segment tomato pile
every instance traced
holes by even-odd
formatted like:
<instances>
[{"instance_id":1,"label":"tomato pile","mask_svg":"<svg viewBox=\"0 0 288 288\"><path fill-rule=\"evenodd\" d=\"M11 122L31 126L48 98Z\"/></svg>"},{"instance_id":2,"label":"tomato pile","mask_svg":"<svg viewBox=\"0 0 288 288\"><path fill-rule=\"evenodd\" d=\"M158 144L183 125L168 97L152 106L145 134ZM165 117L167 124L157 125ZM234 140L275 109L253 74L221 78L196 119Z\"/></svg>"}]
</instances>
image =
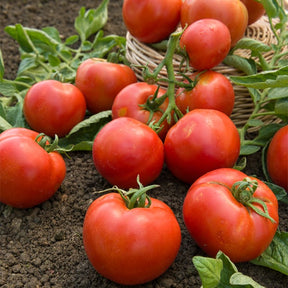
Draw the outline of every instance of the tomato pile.
<instances>
[{"instance_id":1,"label":"tomato pile","mask_svg":"<svg viewBox=\"0 0 288 288\"><path fill-rule=\"evenodd\" d=\"M168 0L152 1L123 0L123 20L129 32L142 43L152 44L169 39L165 60L153 74L143 68L147 81L138 81L133 68L121 63L112 63L103 59L89 58L79 63L73 84L58 80L46 79L33 84L24 97L23 114L30 128L10 128L0 134L0 201L13 207L26 208L35 206L50 198L59 188L65 177L65 163L57 148L57 137L64 138L84 121L87 115L94 115L107 111L111 111L111 119L94 136L91 150L95 168L112 186L113 193L107 193L94 201L88 209L84 220L83 237L85 251L94 268L102 275L115 282L126 285L137 285L153 280L165 272L176 258L181 242L180 227L174 214L167 204L150 197L147 192L157 185L151 185L157 178L165 165L178 180L191 184L183 205L183 216L186 227L197 244L212 258L221 250L234 262L250 261L262 254L272 241L279 223L278 200L270 188L263 182L236 169L240 154L242 140L236 127L230 117L237 96L229 79L220 73L211 70L225 59L229 52L243 36L248 25L258 20L265 12L264 7L256 1L224 0ZM272 182L288 190L288 125L284 120L281 129L276 133L267 149L267 169ZM191 76L183 75L183 82L176 81L171 58L177 45L195 72ZM168 89L158 85L158 72L165 65L167 70Z\"/></svg>"}]
</instances>

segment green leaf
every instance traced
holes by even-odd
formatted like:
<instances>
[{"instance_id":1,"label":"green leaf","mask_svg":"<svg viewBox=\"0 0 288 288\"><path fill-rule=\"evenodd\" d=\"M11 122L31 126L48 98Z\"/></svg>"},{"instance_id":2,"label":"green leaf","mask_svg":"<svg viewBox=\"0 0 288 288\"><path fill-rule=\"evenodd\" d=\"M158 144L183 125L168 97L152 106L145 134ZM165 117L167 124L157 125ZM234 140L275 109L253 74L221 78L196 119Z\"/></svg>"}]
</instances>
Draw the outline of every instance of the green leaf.
<instances>
[{"instance_id":1,"label":"green leaf","mask_svg":"<svg viewBox=\"0 0 288 288\"><path fill-rule=\"evenodd\" d=\"M237 272L232 275L230 279L230 284L232 285L236 285L252 287L257 288L265 288L265 286L263 286L254 281L253 279L239 272Z\"/></svg>"},{"instance_id":2,"label":"green leaf","mask_svg":"<svg viewBox=\"0 0 288 288\"><path fill-rule=\"evenodd\" d=\"M269 89L268 96L267 98L270 99L274 99L287 98L288 100L288 84L287 87L281 87L273 88Z\"/></svg>"},{"instance_id":3,"label":"green leaf","mask_svg":"<svg viewBox=\"0 0 288 288\"><path fill-rule=\"evenodd\" d=\"M235 68L243 72L247 75L251 75L256 73L257 71L257 69L255 61L251 59L247 59L237 55L227 55L223 62L223 63L227 65Z\"/></svg>"},{"instance_id":4,"label":"green leaf","mask_svg":"<svg viewBox=\"0 0 288 288\"><path fill-rule=\"evenodd\" d=\"M111 110L107 111L104 111L93 115L74 126L67 136L59 139L58 145L61 147L65 147L73 144L73 151L80 150L92 150L93 141L96 135L104 125L111 121Z\"/></svg>"},{"instance_id":5,"label":"green leaf","mask_svg":"<svg viewBox=\"0 0 288 288\"><path fill-rule=\"evenodd\" d=\"M237 268L227 255L220 251L216 254L216 259L207 257L198 256L194 256L192 260L194 265L199 273L202 283L202 288L225 288L230 287L241 288L262 288L264 287L257 283L251 278L238 272Z\"/></svg>"},{"instance_id":6,"label":"green leaf","mask_svg":"<svg viewBox=\"0 0 288 288\"><path fill-rule=\"evenodd\" d=\"M278 16L279 9L279 5L276 0L259 0L258 2L262 3L269 18L274 18Z\"/></svg>"},{"instance_id":7,"label":"green leaf","mask_svg":"<svg viewBox=\"0 0 288 288\"><path fill-rule=\"evenodd\" d=\"M264 181L265 184L272 190L276 197L278 201L284 201L282 202L287 203L286 201L287 199L287 193L284 188L279 186L275 184L270 182Z\"/></svg>"},{"instance_id":8,"label":"green leaf","mask_svg":"<svg viewBox=\"0 0 288 288\"><path fill-rule=\"evenodd\" d=\"M243 155L247 156L255 153L260 150L260 147L257 145L250 145L245 144L241 145L240 151L240 155L245 156Z\"/></svg>"},{"instance_id":9,"label":"green leaf","mask_svg":"<svg viewBox=\"0 0 288 288\"><path fill-rule=\"evenodd\" d=\"M79 36L77 35L73 35L71 36L67 38L66 37L65 44L66 45L72 45L78 41L79 40Z\"/></svg>"},{"instance_id":10,"label":"green leaf","mask_svg":"<svg viewBox=\"0 0 288 288\"><path fill-rule=\"evenodd\" d=\"M35 68L39 65L36 62L36 58L32 56L33 57L27 57L22 60L19 65L17 73L18 76L22 74L26 71L32 68Z\"/></svg>"},{"instance_id":11,"label":"green leaf","mask_svg":"<svg viewBox=\"0 0 288 288\"><path fill-rule=\"evenodd\" d=\"M15 84L14 84L9 81L5 81L5 79L1 81L0 82L0 94L1 94L8 97L10 96L14 96L17 92L17 88L16 88Z\"/></svg>"},{"instance_id":12,"label":"green leaf","mask_svg":"<svg viewBox=\"0 0 288 288\"><path fill-rule=\"evenodd\" d=\"M288 252L288 232L281 232L277 231L271 243L267 249L257 258L251 261L254 264L270 268L286 275L288 275L288 256L287 258Z\"/></svg>"},{"instance_id":13,"label":"green leaf","mask_svg":"<svg viewBox=\"0 0 288 288\"><path fill-rule=\"evenodd\" d=\"M272 49L270 46L258 40L251 38L243 38L239 40L235 46L234 46L232 51L234 51L237 49L247 49L258 53L262 53L271 51Z\"/></svg>"},{"instance_id":14,"label":"green leaf","mask_svg":"<svg viewBox=\"0 0 288 288\"><path fill-rule=\"evenodd\" d=\"M103 0L101 4L99 5L97 9L91 9L87 11L86 10L84 6L80 9L78 17L75 19L74 26L76 30L80 36L81 42L84 42L86 40L93 34L100 30L106 23L108 19L108 6L109 0Z\"/></svg>"},{"instance_id":15,"label":"green leaf","mask_svg":"<svg viewBox=\"0 0 288 288\"><path fill-rule=\"evenodd\" d=\"M230 79L234 84L240 85L257 89L262 89L280 87L287 87L288 79L288 65L277 70L271 71L264 71L253 75L245 76L231 76Z\"/></svg>"},{"instance_id":16,"label":"green leaf","mask_svg":"<svg viewBox=\"0 0 288 288\"><path fill-rule=\"evenodd\" d=\"M211 288L218 287L221 277L221 273L223 268L223 264L222 260L218 259L211 258L199 256L194 256L192 260L194 265L196 268L198 272L202 282L203 286L203 288Z\"/></svg>"}]
</instances>

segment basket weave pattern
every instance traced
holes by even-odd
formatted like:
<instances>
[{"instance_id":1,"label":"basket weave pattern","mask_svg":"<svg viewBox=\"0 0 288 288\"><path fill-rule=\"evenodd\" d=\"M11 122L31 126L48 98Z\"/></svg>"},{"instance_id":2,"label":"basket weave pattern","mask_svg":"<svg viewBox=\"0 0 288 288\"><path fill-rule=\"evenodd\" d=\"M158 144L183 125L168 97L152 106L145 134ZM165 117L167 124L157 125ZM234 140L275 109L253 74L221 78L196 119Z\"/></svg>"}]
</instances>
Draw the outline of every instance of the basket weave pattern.
<instances>
[{"instance_id":1,"label":"basket weave pattern","mask_svg":"<svg viewBox=\"0 0 288 288\"><path fill-rule=\"evenodd\" d=\"M156 50L134 38L129 32L127 32L126 39L126 56L136 74L139 81L143 81L142 69L141 66L147 66L151 71L155 69L163 59L165 55L165 51ZM241 127L246 123L254 108L254 105L247 88L233 84L235 95L235 102L233 111L230 117L237 127ZM245 37L253 38L267 44L275 43L275 37L271 30L267 16L263 16L259 20L248 27L245 33ZM213 68L213 70L223 74L229 79L230 76L237 76L244 75L243 72L234 68L221 63L221 64ZM175 74L177 81L182 81L183 77L177 74L180 70L184 63L180 64L183 60L182 56L175 54L173 59L173 63ZM277 118L270 116L265 116L260 119L267 124L272 122L279 121ZM237 54L243 57L250 58L249 50L242 50L237 52ZM167 78L166 68L163 68L160 73L159 77ZM263 55L265 59L270 60L274 52L268 52ZM164 82L159 84L166 89L167 87L167 83ZM186 75L192 74L195 71L191 70ZM288 49L287 47L283 49Z\"/></svg>"}]
</instances>

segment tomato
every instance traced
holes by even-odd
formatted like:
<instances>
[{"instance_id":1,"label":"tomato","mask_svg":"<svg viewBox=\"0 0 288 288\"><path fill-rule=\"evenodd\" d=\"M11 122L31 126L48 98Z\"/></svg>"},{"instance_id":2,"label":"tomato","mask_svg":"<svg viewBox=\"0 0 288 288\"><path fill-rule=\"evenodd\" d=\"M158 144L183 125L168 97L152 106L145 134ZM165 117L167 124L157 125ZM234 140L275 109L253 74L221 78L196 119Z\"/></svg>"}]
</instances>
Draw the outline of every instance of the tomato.
<instances>
[{"instance_id":1,"label":"tomato","mask_svg":"<svg viewBox=\"0 0 288 288\"><path fill-rule=\"evenodd\" d=\"M97 113L103 111L112 109L111 108L115 97L124 87L132 83L137 82L137 78L135 73L128 65L107 62L96 59L87 59L79 65L76 73L75 84L82 92L84 94L88 110L93 113Z\"/></svg>"},{"instance_id":2,"label":"tomato","mask_svg":"<svg viewBox=\"0 0 288 288\"><path fill-rule=\"evenodd\" d=\"M244 179L248 176L239 170L228 168L221 168L209 172L201 177L190 187L184 200L183 209L183 214L184 222L191 236L199 246L202 249L211 257L215 257L219 250L226 254L233 262L245 262L256 258L262 254L270 244L276 232L279 223L278 208L278 203L274 193L270 190L268 186L258 179L252 177L248 177L252 180L257 181L258 186L254 194L246 189L240 190L238 184L238 190L231 188L235 183ZM253 198L257 198L263 201L266 205L268 213L271 218L269 219L257 213L248 205ZM253 203L259 210L264 212L263 206L257 203Z\"/></svg>"},{"instance_id":3,"label":"tomato","mask_svg":"<svg viewBox=\"0 0 288 288\"><path fill-rule=\"evenodd\" d=\"M161 117L163 113L167 108L169 104L168 98L159 106L157 112L156 110L150 120L150 113L149 108L145 108L140 105L145 105L148 99L152 100L153 96L158 89L158 85L151 85L145 82L138 82L127 86L118 93L113 103L112 108L112 118L115 119L121 117L130 117L138 120L143 123L147 124L153 120L156 124ZM158 134L161 139L164 139L167 132L172 125L172 123L168 124L167 120L163 122L162 128ZM166 90L162 88L159 88L157 95L158 98L165 94Z\"/></svg>"},{"instance_id":4,"label":"tomato","mask_svg":"<svg viewBox=\"0 0 288 288\"><path fill-rule=\"evenodd\" d=\"M228 28L230 32L231 36L231 46L233 46L244 36L248 23L248 13L246 8L244 4L239 0L185 0L182 5L181 12L181 26L184 28L186 24L190 24L198 20L205 18L211 18L216 19L224 23Z\"/></svg>"},{"instance_id":5,"label":"tomato","mask_svg":"<svg viewBox=\"0 0 288 288\"><path fill-rule=\"evenodd\" d=\"M133 36L142 42L149 43L159 42L169 37L170 34L175 31L180 21L180 13L182 2L182 0L160 0L156 1L152 0L144 0L140 1L136 0L123 0L122 13L124 23L127 29L131 34Z\"/></svg>"},{"instance_id":6,"label":"tomato","mask_svg":"<svg viewBox=\"0 0 288 288\"><path fill-rule=\"evenodd\" d=\"M56 134L60 137L66 136L74 126L83 120L86 112L86 106L85 99L81 91L71 83L64 83L54 80L43 80L33 85L28 91L24 99L23 111L26 120L31 128L36 131L45 133L47 135L52 137Z\"/></svg>"},{"instance_id":7,"label":"tomato","mask_svg":"<svg viewBox=\"0 0 288 288\"><path fill-rule=\"evenodd\" d=\"M89 207L85 216L83 228L83 240L86 253L95 270L103 276L115 282L125 285L136 285L151 281L159 276L166 271L176 258L181 242L181 233L179 225L173 212L166 204L159 200L151 198L151 206L148 208L138 208L128 209L124 201L118 193L108 193L94 201Z\"/></svg>"},{"instance_id":8,"label":"tomato","mask_svg":"<svg viewBox=\"0 0 288 288\"><path fill-rule=\"evenodd\" d=\"M230 118L222 112L211 109L195 109L184 115L167 133L164 143L165 158L167 166L173 175L184 182L191 183L207 172L218 168L231 167L235 164L238 158L240 150L240 138L236 127Z\"/></svg>"},{"instance_id":9,"label":"tomato","mask_svg":"<svg viewBox=\"0 0 288 288\"><path fill-rule=\"evenodd\" d=\"M142 184L146 185L154 181L160 175L164 161L164 150L163 143L155 131L145 124L135 119L127 117L120 117L106 124L95 137L92 149L94 164L99 173L109 182L113 185L123 188L129 188L137 186L137 175L139 175Z\"/></svg>"},{"instance_id":10,"label":"tomato","mask_svg":"<svg viewBox=\"0 0 288 288\"><path fill-rule=\"evenodd\" d=\"M278 130L274 135L268 147L267 152L267 159L266 157L267 165L267 170L270 177L273 182L278 185L282 187L288 192L288 124Z\"/></svg>"},{"instance_id":11,"label":"tomato","mask_svg":"<svg viewBox=\"0 0 288 288\"><path fill-rule=\"evenodd\" d=\"M257 21L258 20L264 15L265 11L264 5L260 3L255 0L241 0L239 1L243 2L247 9L248 13L248 25L250 25Z\"/></svg>"},{"instance_id":12,"label":"tomato","mask_svg":"<svg viewBox=\"0 0 288 288\"><path fill-rule=\"evenodd\" d=\"M228 116L230 116L234 107L235 97L233 86L227 77L220 73L215 71L210 70L202 73L197 73L190 76L190 79L196 83L196 84L192 89L188 90L182 87L177 90L176 95L176 104L180 111L184 114L188 111L199 108L208 109L215 109L223 112ZM187 79L185 82L188 83Z\"/></svg>"},{"instance_id":13,"label":"tomato","mask_svg":"<svg viewBox=\"0 0 288 288\"><path fill-rule=\"evenodd\" d=\"M231 40L230 33L226 25L219 21L215 19L207 19L209 18L196 21L189 25L182 35L180 39L180 47L185 48L186 51L189 57L189 62L191 66L197 70L203 70L210 69L214 67L222 62L229 52L231 45Z\"/></svg>"},{"instance_id":14,"label":"tomato","mask_svg":"<svg viewBox=\"0 0 288 288\"><path fill-rule=\"evenodd\" d=\"M65 178L66 168L65 163L61 155L56 152L47 153L35 140L38 134L37 132L24 128L12 128L5 131L0 134L0 196L0 202L18 208L29 208L39 204L49 199L58 189Z\"/></svg>"}]
</instances>

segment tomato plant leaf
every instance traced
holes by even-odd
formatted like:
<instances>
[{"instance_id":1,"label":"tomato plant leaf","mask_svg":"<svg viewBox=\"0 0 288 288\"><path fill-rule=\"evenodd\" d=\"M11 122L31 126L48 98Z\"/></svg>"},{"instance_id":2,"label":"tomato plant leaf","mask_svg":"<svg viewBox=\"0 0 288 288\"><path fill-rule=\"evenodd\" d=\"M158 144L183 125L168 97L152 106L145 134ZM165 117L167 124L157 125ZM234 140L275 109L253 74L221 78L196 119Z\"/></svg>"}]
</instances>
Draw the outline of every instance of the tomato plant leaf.
<instances>
[{"instance_id":1,"label":"tomato plant leaf","mask_svg":"<svg viewBox=\"0 0 288 288\"><path fill-rule=\"evenodd\" d=\"M224 58L223 63L227 65L235 68L243 72L247 75L251 75L256 73L257 71L257 69L255 61L251 59L247 59L237 55L227 55L225 59Z\"/></svg>"},{"instance_id":2,"label":"tomato plant leaf","mask_svg":"<svg viewBox=\"0 0 288 288\"><path fill-rule=\"evenodd\" d=\"M240 155L245 156L247 156L255 153L260 150L260 147L256 145L251 145L250 143L250 145L243 143L241 146L240 151Z\"/></svg>"},{"instance_id":3,"label":"tomato plant leaf","mask_svg":"<svg viewBox=\"0 0 288 288\"><path fill-rule=\"evenodd\" d=\"M207 257L198 256L194 256L192 260L194 265L199 273L202 283L202 288L224 288L228 287L243 288L265 288L257 283L251 278L238 272L238 270L234 263L230 260L228 256L223 253L224 252L219 251L216 256L216 259Z\"/></svg>"},{"instance_id":4,"label":"tomato plant leaf","mask_svg":"<svg viewBox=\"0 0 288 288\"><path fill-rule=\"evenodd\" d=\"M253 264L263 266L277 271L282 273L286 275L288 275L288 256L287 258L288 252L288 232L283 232L277 231L271 243L267 249L257 258L251 261Z\"/></svg>"},{"instance_id":5,"label":"tomato plant leaf","mask_svg":"<svg viewBox=\"0 0 288 288\"><path fill-rule=\"evenodd\" d=\"M218 259L211 258L199 256L194 256L192 260L194 265L196 268L198 272L202 282L203 288L208 288L217 287L220 282L221 276L221 272L223 268L223 264L222 260Z\"/></svg>"},{"instance_id":6,"label":"tomato plant leaf","mask_svg":"<svg viewBox=\"0 0 288 288\"><path fill-rule=\"evenodd\" d=\"M76 30L80 36L81 41L83 42L88 39L91 35L95 33L103 27L106 23L108 19L108 6L109 0L103 0L101 4L96 8L98 9L89 9L87 12L84 6L80 9L78 17L75 19L74 26Z\"/></svg>"},{"instance_id":7,"label":"tomato plant leaf","mask_svg":"<svg viewBox=\"0 0 288 288\"><path fill-rule=\"evenodd\" d=\"M258 2L262 3L265 9L265 11L270 18L273 18L278 16L279 6L279 5L276 0L259 0Z\"/></svg>"},{"instance_id":8,"label":"tomato plant leaf","mask_svg":"<svg viewBox=\"0 0 288 288\"><path fill-rule=\"evenodd\" d=\"M72 144L74 146L72 150L75 151L88 151L92 150L93 141L96 135L104 125L111 121L111 110L107 111L104 111L93 115L74 126L67 136L59 139L58 145L63 148L68 146Z\"/></svg>"},{"instance_id":9,"label":"tomato plant leaf","mask_svg":"<svg viewBox=\"0 0 288 288\"><path fill-rule=\"evenodd\" d=\"M236 44L231 51L235 51L237 49L248 49L255 52L260 53L268 52L272 50L272 48L268 45L258 40L251 38L245 38L247 37L240 39Z\"/></svg>"},{"instance_id":10,"label":"tomato plant leaf","mask_svg":"<svg viewBox=\"0 0 288 288\"><path fill-rule=\"evenodd\" d=\"M243 76L231 76L230 78L233 83L247 87L249 87L259 89L272 88L283 87L287 87L288 79L288 65L277 70L271 71L264 71L253 75Z\"/></svg>"},{"instance_id":11,"label":"tomato plant leaf","mask_svg":"<svg viewBox=\"0 0 288 288\"><path fill-rule=\"evenodd\" d=\"M256 282L251 278L239 272L237 272L233 274L230 279L230 284L234 285L250 287L259 288L265 288L265 287L261 285Z\"/></svg>"}]
</instances>

